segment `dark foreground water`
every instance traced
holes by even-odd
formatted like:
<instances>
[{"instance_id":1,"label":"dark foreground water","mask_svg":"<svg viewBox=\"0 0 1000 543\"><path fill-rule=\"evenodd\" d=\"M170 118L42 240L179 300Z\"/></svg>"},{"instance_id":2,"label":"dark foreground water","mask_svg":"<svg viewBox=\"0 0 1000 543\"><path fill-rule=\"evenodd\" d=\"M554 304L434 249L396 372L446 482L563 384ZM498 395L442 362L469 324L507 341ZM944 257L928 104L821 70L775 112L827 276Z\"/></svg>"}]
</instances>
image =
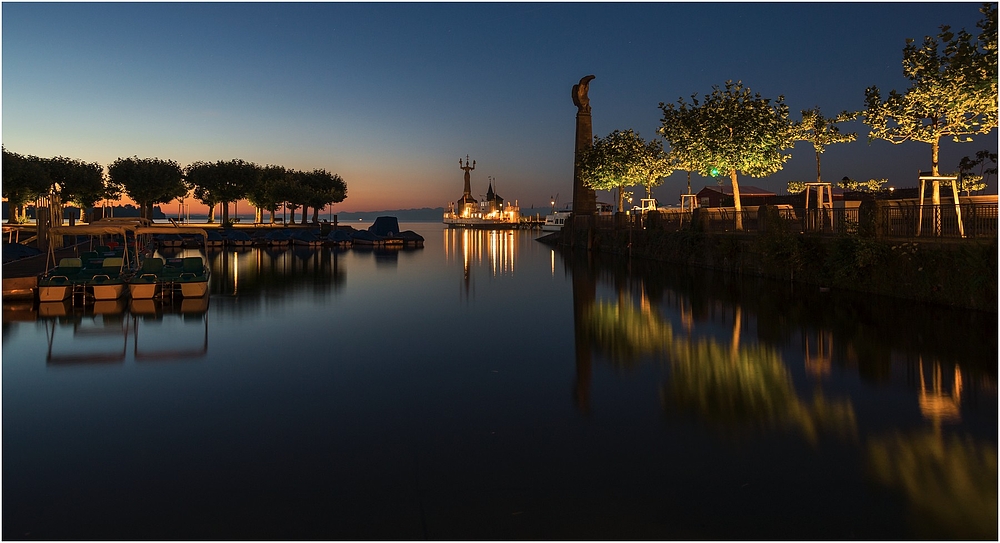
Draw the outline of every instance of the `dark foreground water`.
<instances>
[{"instance_id":1,"label":"dark foreground water","mask_svg":"<svg viewBox=\"0 0 1000 543\"><path fill-rule=\"evenodd\" d=\"M260 250L209 251L213 272L210 298L180 303L111 303L80 311L58 304L36 308L5 304L3 326L3 539L997 539L997 317L755 280L745 282L676 267L560 254L533 240L539 233L447 230L436 224L409 224L426 238L426 248L400 251Z\"/></svg>"}]
</instances>

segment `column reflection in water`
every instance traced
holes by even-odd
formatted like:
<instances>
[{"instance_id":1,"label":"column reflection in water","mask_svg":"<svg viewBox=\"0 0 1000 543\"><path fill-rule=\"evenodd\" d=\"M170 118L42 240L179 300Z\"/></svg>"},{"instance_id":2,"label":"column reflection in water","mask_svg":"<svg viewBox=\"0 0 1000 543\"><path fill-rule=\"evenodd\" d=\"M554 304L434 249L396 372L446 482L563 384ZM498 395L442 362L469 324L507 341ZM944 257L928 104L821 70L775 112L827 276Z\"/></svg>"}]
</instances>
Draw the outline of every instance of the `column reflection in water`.
<instances>
[{"instance_id":1,"label":"column reflection in water","mask_svg":"<svg viewBox=\"0 0 1000 543\"><path fill-rule=\"evenodd\" d=\"M833 307L825 314L821 302L795 292L787 295L759 285L745 297L736 285L714 289L700 288L694 275L666 273L662 266L648 273L586 253L565 255L566 266L572 271L576 344L575 404L584 412L589 411L592 361L624 368L656 363L666 368L668 376L659 391L665 417L696 422L726 438L792 431L816 448L830 440L856 449L866 460L870 479L906 497L915 532L933 537L995 538L997 533L997 459L995 443L964 433L961 427L963 399L972 381L979 395L996 394L996 343L966 353L981 363L972 377L957 364L898 354L913 347L906 337L893 341L891 330L899 325L895 303L885 308L863 299L857 300L866 313L879 313L859 327L857 321L829 318L845 307ZM912 392L912 405L927 421L923 429L883 430L880 412L859 412L851 398L855 390L832 391L817 384L840 370L883 384L902 372L906 388ZM816 384L798 387L788 358L804 360L803 374ZM932 332L929 327L940 327L940 321L922 323L929 337L963 337L957 329L953 335ZM885 330L874 329L872 322L884 323ZM954 344L942 348L944 352L956 351ZM783 338L774 342L763 337L773 335ZM757 330L758 337L748 337L748 330ZM879 355L859 357L858 352Z\"/></svg>"}]
</instances>

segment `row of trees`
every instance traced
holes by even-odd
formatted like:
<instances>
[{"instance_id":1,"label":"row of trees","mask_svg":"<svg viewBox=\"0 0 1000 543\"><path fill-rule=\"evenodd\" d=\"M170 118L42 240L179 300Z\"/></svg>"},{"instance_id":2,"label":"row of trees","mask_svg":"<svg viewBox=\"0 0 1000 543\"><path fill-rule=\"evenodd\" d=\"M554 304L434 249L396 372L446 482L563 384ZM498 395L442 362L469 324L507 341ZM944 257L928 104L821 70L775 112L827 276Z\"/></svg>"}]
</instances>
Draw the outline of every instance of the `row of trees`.
<instances>
[{"instance_id":1,"label":"row of trees","mask_svg":"<svg viewBox=\"0 0 1000 543\"><path fill-rule=\"evenodd\" d=\"M658 142L646 142L631 130L611 132L606 138L595 137L593 147L579 157L583 181L595 190L618 190L618 210L622 210L626 187L642 185L649 190L678 169L688 172L688 191L691 171L707 177L725 176L731 180L736 210L741 210L738 174L761 178L779 171L791 156L788 151L798 140L811 142L816 153L817 181L822 183L820 157L828 145L856 141L857 133L842 133L837 124L860 118L870 127L869 142L879 139L896 144L913 141L931 144L933 177L939 176L938 152L941 138L950 137L959 142L970 141L973 135L986 134L997 128L997 4L984 4L977 36L962 30L956 34L944 25L937 37L927 36L920 45L908 39L903 51L903 73L912 83L903 94L893 90L884 101L877 86L870 87L865 91L866 110L825 117L818 108L802 111L801 121L791 120L783 95L772 101L731 80L700 99L693 93L690 103L682 99L670 104L660 103L662 118L658 133L669 149ZM996 155L988 152L974 160L966 158L960 166L966 172ZM933 182L933 202L939 203L939 183Z\"/></svg>"},{"instance_id":2,"label":"row of trees","mask_svg":"<svg viewBox=\"0 0 1000 543\"><path fill-rule=\"evenodd\" d=\"M3 148L3 197L7 198L13 215L12 222L24 221L24 206L38 198L55 195L63 202L72 203L82 208L92 207L103 199L115 200L125 194L139 205L143 217L151 218L153 206L184 198L190 195L210 208L209 222L215 222L215 205L222 204L222 224L229 224L228 208L230 203L246 198L256 209L256 222L262 222L263 211L270 211L270 221L274 222L276 211L284 205L292 212L292 222L298 208L302 207L302 223L306 222L308 208L313 210L312 222L318 222L319 211L329 205L341 202L348 196L346 182L339 176L323 169L300 171L274 165L262 166L240 159L212 162L196 162L182 169L175 161L156 158L119 158L108 166L106 176L102 165L63 157L45 158L17 154Z\"/></svg>"}]
</instances>

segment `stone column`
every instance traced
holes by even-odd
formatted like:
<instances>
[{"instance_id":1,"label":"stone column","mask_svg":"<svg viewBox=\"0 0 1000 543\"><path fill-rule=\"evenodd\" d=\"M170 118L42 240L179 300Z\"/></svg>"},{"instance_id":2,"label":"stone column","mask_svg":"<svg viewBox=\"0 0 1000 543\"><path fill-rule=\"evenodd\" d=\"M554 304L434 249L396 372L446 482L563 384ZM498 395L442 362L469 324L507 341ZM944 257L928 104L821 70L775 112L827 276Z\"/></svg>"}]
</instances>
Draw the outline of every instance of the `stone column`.
<instances>
[{"instance_id":1,"label":"stone column","mask_svg":"<svg viewBox=\"0 0 1000 543\"><path fill-rule=\"evenodd\" d=\"M579 83L573 86L572 91L573 102L578 108L576 119L576 132L574 162L573 211L574 216L592 216L597 212L596 197L596 192L584 185L581 179L578 163L581 151L588 149L592 146L593 134L591 112L588 95L589 83L595 76L589 75L582 78Z\"/></svg>"}]
</instances>

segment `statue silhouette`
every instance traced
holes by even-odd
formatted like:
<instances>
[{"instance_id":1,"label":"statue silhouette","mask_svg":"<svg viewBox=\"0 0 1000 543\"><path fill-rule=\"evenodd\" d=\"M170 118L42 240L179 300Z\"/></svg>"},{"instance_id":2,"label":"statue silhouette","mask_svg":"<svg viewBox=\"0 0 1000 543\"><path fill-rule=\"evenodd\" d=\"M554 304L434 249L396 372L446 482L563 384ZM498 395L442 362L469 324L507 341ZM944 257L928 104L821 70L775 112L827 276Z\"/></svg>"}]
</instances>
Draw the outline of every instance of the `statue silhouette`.
<instances>
[{"instance_id":1,"label":"statue silhouette","mask_svg":"<svg viewBox=\"0 0 1000 543\"><path fill-rule=\"evenodd\" d=\"M589 75L582 78L579 83L572 87L572 95L573 103L577 106L579 111L589 113L591 109L588 93L589 89L589 82L596 77L593 75Z\"/></svg>"}]
</instances>

